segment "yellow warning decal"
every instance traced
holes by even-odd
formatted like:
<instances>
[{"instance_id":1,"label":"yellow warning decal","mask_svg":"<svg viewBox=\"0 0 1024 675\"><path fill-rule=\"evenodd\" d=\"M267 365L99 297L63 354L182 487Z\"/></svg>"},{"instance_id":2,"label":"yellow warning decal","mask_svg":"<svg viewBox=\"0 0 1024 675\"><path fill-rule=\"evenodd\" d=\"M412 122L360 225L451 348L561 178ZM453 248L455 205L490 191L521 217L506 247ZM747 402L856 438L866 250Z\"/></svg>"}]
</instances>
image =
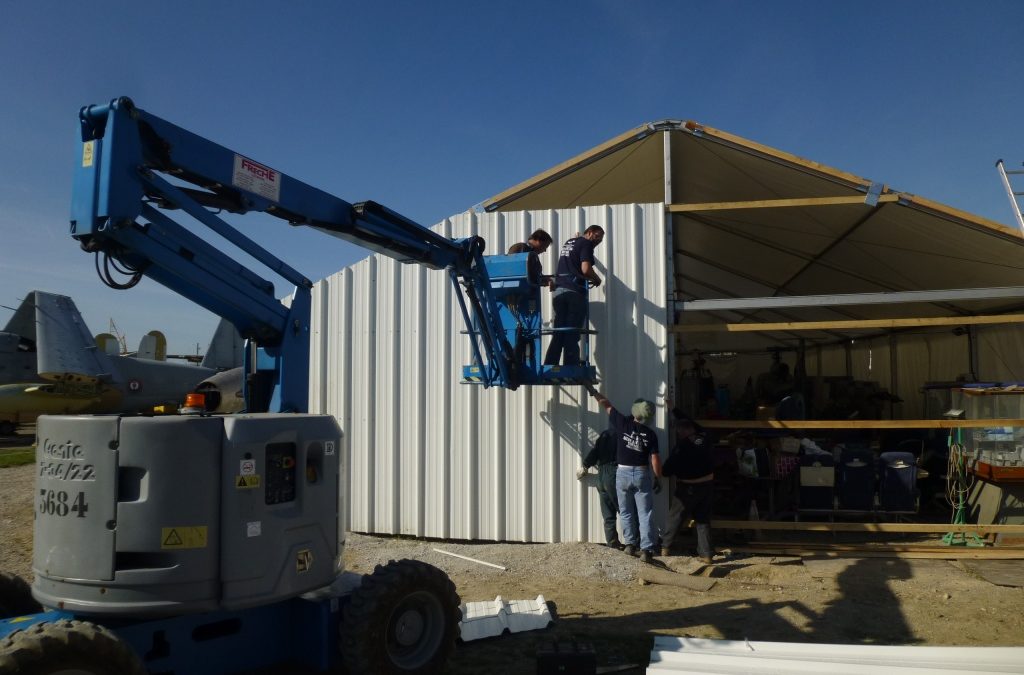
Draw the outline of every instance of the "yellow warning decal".
<instances>
[{"instance_id":1,"label":"yellow warning decal","mask_svg":"<svg viewBox=\"0 0 1024 675\"><path fill-rule=\"evenodd\" d=\"M206 548L208 543L208 528L204 526L189 527L166 527L161 529L161 549L185 549Z\"/></svg>"},{"instance_id":2,"label":"yellow warning decal","mask_svg":"<svg viewBox=\"0 0 1024 675\"><path fill-rule=\"evenodd\" d=\"M260 475L238 475L235 480L235 485L237 489L245 489L260 488Z\"/></svg>"},{"instance_id":3,"label":"yellow warning decal","mask_svg":"<svg viewBox=\"0 0 1024 675\"><path fill-rule=\"evenodd\" d=\"M95 141L88 141L83 144L83 152L82 167L90 167L93 165L94 149Z\"/></svg>"}]
</instances>

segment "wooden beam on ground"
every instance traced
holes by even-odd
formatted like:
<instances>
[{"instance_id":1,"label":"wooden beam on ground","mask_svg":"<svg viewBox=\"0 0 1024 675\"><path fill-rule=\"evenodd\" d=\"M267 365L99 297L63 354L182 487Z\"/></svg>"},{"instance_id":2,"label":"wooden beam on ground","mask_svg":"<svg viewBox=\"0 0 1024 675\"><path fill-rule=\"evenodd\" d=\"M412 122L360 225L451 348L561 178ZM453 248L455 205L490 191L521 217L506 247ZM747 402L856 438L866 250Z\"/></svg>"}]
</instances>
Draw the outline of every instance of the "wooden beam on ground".
<instances>
[{"instance_id":1,"label":"wooden beam on ground","mask_svg":"<svg viewBox=\"0 0 1024 675\"><path fill-rule=\"evenodd\" d=\"M724 520L714 520L710 523L712 528L722 529L788 531L829 532L849 532L866 533L879 532L902 533L934 533L943 534L948 532L981 534L988 533L1024 533L1024 524L952 524L930 523L865 523L843 522L796 522L774 521Z\"/></svg>"},{"instance_id":2,"label":"wooden beam on ground","mask_svg":"<svg viewBox=\"0 0 1024 675\"><path fill-rule=\"evenodd\" d=\"M701 203L675 204L666 205L667 210L672 213L701 212L720 210L733 210L767 208L784 208L862 204L868 204L869 194L826 197L797 198L741 201ZM900 201L900 194L884 194L877 196L877 203L892 202Z\"/></svg>"},{"instance_id":3,"label":"wooden beam on ground","mask_svg":"<svg viewBox=\"0 0 1024 675\"><path fill-rule=\"evenodd\" d=\"M763 332L786 331L880 329L960 325L979 325L1024 323L1024 314L1009 314L1007 315L994 315L935 317L867 320L847 320L787 322L734 323L694 324L677 324L669 327L669 333L734 332Z\"/></svg>"},{"instance_id":4,"label":"wooden beam on ground","mask_svg":"<svg viewBox=\"0 0 1024 675\"><path fill-rule=\"evenodd\" d=\"M853 552L864 551L938 553L944 553L951 549L973 548L980 550L1000 551L1020 554L1024 557L1024 547L972 547L943 545L936 543L905 543L883 542L841 543L778 541L759 541L747 544L754 547L775 548L786 548L797 547L810 551L849 551Z\"/></svg>"},{"instance_id":5,"label":"wooden beam on ground","mask_svg":"<svg viewBox=\"0 0 1024 675\"><path fill-rule=\"evenodd\" d=\"M948 547L948 551L937 552L889 551L868 550L862 551L835 551L806 549L797 543L786 547L768 547L762 548L750 545L739 547L731 547L731 551L738 553L748 553L756 555L786 555L806 557L851 558L889 558L912 559L936 559L953 560L976 559L1015 560L1024 559L1024 551L1018 550L1003 551L999 549L962 547Z\"/></svg>"},{"instance_id":6,"label":"wooden beam on ground","mask_svg":"<svg viewBox=\"0 0 1024 675\"><path fill-rule=\"evenodd\" d=\"M952 419L930 420L754 420L732 420L717 419L713 420L698 420L699 424L706 428L737 430L750 429L932 429L1010 427L1024 426L1024 419L994 419L974 420Z\"/></svg>"}]
</instances>

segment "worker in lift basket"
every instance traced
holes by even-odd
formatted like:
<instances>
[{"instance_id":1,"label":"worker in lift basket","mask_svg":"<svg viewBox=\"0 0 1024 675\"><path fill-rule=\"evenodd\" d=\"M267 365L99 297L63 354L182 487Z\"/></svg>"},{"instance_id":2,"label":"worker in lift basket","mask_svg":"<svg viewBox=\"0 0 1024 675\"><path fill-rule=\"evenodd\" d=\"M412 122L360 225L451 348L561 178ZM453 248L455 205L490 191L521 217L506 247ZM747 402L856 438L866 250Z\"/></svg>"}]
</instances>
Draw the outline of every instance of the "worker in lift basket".
<instances>
[{"instance_id":1,"label":"worker in lift basket","mask_svg":"<svg viewBox=\"0 0 1024 675\"><path fill-rule=\"evenodd\" d=\"M644 399L635 399L631 409L632 416L623 416L605 396L589 385L588 390L609 414L609 424L615 431L617 446L616 490L626 552L634 556L639 548L641 562L650 563L655 553L657 531L654 526L653 495L660 490L661 466L657 437L653 429L645 425L654 417L654 403Z\"/></svg>"},{"instance_id":2,"label":"worker in lift basket","mask_svg":"<svg viewBox=\"0 0 1024 675\"><path fill-rule=\"evenodd\" d=\"M536 229L529 237L527 241L514 244L507 251L508 255L527 253L531 254L528 258L527 265L528 279L530 283L539 286L550 286L554 291L554 283L552 277L543 275L539 255L545 253L552 243L552 236L543 229Z\"/></svg>"},{"instance_id":3,"label":"worker in lift basket","mask_svg":"<svg viewBox=\"0 0 1024 675\"><path fill-rule=\"evenodd\" d=\"M584 233L565 242L561 248L557 265L553 295L554 320L552 325L556 329L576 329L558 331L553 335L545 355L544 365L558 365L561 356L563 365L580 365L579 341L580 333L586 319L588 283L594 286L600 285L601 279L595 270L594 248L604 240L604 228L592 224Z\"/></svg>"}]
</instances>

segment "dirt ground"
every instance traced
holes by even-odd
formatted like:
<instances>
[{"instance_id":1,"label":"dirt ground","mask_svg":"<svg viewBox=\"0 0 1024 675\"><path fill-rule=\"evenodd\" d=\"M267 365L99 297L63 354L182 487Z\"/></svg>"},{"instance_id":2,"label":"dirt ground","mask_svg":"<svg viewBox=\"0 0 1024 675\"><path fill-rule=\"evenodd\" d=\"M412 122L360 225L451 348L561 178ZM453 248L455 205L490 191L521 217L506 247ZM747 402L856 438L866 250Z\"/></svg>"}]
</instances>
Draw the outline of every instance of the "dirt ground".
<instances>
[{"instance_id":1,"label":"dirt ground","mask_svg":"<svg viewBox=\"0 0 1024 675\"><path fill-rule=\"evenodd\" d=\"M346 547L347 568L364 574L390 559L417 558L443 569L454 581L463 601L534 599L543 594L556 620L548 629L458 644L447 673L536 673L536 652L554 642L574 640L592 645L600 667L638 665L625 673L643 673L655 634L750 640L915 645L1019 645L1024 643L1024 589L992 585L956 561L867 558L818 561L737 555L701 570L695 560L681 555L657 560L659 565L717 579L717 583L705 593L662 584L641 585L642 563L620 552L590 544L476 544L427 541L351 534ZM33 466L0 469L0 569L31 578ZM437 553L434 547L507 567L504 571Z\"/></svg>"}]
</instances>

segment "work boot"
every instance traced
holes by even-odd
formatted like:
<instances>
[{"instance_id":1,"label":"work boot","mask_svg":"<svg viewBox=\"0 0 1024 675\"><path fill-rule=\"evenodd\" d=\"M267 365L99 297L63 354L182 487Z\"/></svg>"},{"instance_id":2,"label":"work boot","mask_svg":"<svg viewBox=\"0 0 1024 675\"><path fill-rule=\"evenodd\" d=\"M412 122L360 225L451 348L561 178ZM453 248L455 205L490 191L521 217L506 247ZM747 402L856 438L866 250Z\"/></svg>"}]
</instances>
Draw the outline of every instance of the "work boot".
<instances>
[{"instance_id":1,"label":"work boot","mask_svg":"<svg viewBox=\"0 0 1024 675\"><path fill-rule=\"evenodd\" d=\"M605 544L605 546L614 550L622 550L623 546L621 542L617 541L610 541Z\"/></svg>"},{"instance_id":2,"label":"work boot","mask_svg":"<svg viewBox=\"0 0 1024 675\"><path fill-rule=\"evenodd\" d=\"M630 556L636 556L636 547L631 544L627 544L624 549L625 553Z\"/></svg>"},{"instance_id":3,"label":"work boot","mask_svg":"<svg viewBox=\"0 0 1024 675\"><path fill-rule=\"evenodd\" d=\"M660 552L661 557L668 557L672 556L670 547L661 547Z\"/></svg>"},{"instance_id":4,"label":"work boot","mask_svg":"<svg viewBox=\"0 0 1024 675\"><path fill-rule=\"evenodd\" d=\"M700 559L702 563L710 565L714 562L712 557L710 556L701 556Z\"/></svg>"},{"instance_id":5,"label":"work boot","mask_svg":"<svg viewBox=\"0 0 1024 675\"><path fill-rule=\"evenodd\" d=\"M648 564L652 564L652 555L651 551L647 550L643 550L640 554L640 562Z\"/></svg>"}]
</instances>

